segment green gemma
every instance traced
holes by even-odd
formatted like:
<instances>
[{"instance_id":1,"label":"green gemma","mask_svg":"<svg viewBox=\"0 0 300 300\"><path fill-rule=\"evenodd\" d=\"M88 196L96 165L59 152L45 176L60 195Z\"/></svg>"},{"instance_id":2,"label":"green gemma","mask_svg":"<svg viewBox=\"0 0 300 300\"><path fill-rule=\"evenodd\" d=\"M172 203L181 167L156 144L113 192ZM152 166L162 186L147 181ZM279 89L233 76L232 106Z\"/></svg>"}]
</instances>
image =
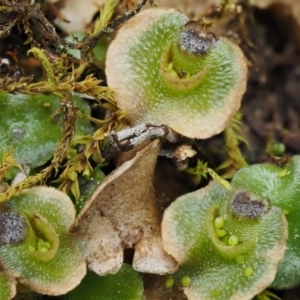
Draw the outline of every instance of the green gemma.
<instances>
[{"instance_id":1,"label":"green gemma","mask_svg":"<svg viewBox=\"0 0 300 300\"><path fill-rule=\"evenodd\" d=\"M68 233L75 220L75 209L70 198L63 193L53 188L40 186L25 190L11 200L6 208L7 212L1 212L0 217L0 263L6 273L13 278L17 278L22 284L37 292L42 294L57 295L63 294L74 288L79 283L86 273L86 266L82 252L83 246L80 240L73 235Z\"/></svg>"},{"instance_id":2,"label":"green gemma","mask_svg":"<svg viewBox=\"0 0 300 300\"><path fill-rule=\"evenodd\" d=\"M165 250L174 257L181 265L179 269L173 276L183 288L189 299L250 299L269 286L279 289L288 289L300 284L300 241L299 236L300 200L300 156L296 156L285 161L279 166L268 164L258 164L243 168L235 174L231 184L232 190L228 191L218 183L214 182L207 187L192 193L181 196L165 210L162 225L162 234ZM192 279L189 287L183 285L181 281L185 275Z\"/></svg>"},{"instance_id":3,"label":"green gemma","mask_svg":"<svg viewBox=\"0 0 300 300\"><path fill-rule=\"evenodd\" d=\"M287 236L287 223L285 217L280 208L272 206L269 201L249 190L245 192L242 188L238 189L232 186L232 191L228 191L217 182L213 182L207 187L192 193L181 196L167 208L164 214L162 225L162 235L165 250L179 262L180 266L177 272L172 276L183 289L189 300L212 299L250 299L270 285L274 279L278 265L284 254ZM183 278L189 278L188 285Z\"/></svg>"},{"instance_id":4,"label":"green gemma","mask_svg":"<svg viewBox=\"0 0 300 300\"><path fill-rule=\"evenodd\" d=\"M296 156L287 161L286 165L281 167L269 164L259 164L241 169L234 177L232 184L239 189L250 190L254 192L261 197L269 200L271 204L280 207L288 222L288 228L289 232L287 244L283 260L280 262L275 280L271 286L278 289L285 289L294 287L300 284L300 227L299 223L300 215L300 156Z\"/></svg>"},{"instance_id":5,"label":"green gemma","mask_svg":"<svg viewBox=\"0 0 300 300\"><path fill-rule=\"evenodd\" d=\"M232 42L225 38L217 38L211 33L203 32L196 23L191 21L184 15L172 10L154 8L143 11L123 25L116 38L111 44L107 52L106 70L108 85L115 90L115 96L119 107L127 112L127 118L134 125L146 122L163 123L185 136L196 138L207 138L222 131L239 108L246 85L247 69L242 51Z\"/></svg>"}]
</instances>

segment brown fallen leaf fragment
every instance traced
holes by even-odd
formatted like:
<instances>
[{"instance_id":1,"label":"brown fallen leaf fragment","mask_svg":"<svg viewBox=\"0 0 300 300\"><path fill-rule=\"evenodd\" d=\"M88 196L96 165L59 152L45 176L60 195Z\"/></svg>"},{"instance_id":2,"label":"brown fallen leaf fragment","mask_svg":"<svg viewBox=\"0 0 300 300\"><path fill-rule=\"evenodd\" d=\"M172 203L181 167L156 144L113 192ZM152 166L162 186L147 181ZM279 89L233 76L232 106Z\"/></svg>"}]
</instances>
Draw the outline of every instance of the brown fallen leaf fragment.
<instances>
[{"instance_id":1,"label":"brown fallen leaf fragment","mask_svg":"<svg viewBox=\"0 0 300 300\"><path fill-rule=\"evenodd\" d=\"M157 7L162 8L172 8L184 13L190 17L196 16L197 17L201 15L210 5L216 5L218 2L218 0L200 0L202 1L196 0L154 0L154 3ZM130 9L134 9L135 5L141 1L137 0L121 0L120 3L119 7L118 12L122 14L123 13L127 10ZM151 7L151 4L148 2L146 6L147 7Z\"/></svg>"},{"instance_id":2,"label":"brown fallen leaf fragment","mask_svg":"<svg viewBox=\"0 0 300 300\"><path fill-rule=\"evenodd\" d=\"M95 210L83 215L77 219L78 227L73 232L74 234L82 236L82 240L85 244L85 254L88 268L98 274L101 275L116 274L121 267L123 262L123 251L122 242L117 232L107 218L101 216L101 212L99 210Z\"/></svg>"},{"instance_id":3,"label":"brown fallen leaf fragment","mask_svg":"<svg viewBox=\"0 0 300 300\"><path fill-rule=\"evenodd\" d=\"M191 15L197 16L202 15L206 8L207 9L209 5L214 5L218 3L218 1L216 0L201 0L203 1L195 0L154 0L155 4L159 7L174 8L190 16Z\"/></svg>"},{"instance_id":4,"label":"brown fallen leaf fragment","mask_svg":"<svg viewBox=\"0 0 300 300\"><path fill-rule=\"evenodd\" d=\"M86 1L78 0L63 0L59 1L54 2L60 2L58 7L59 14L64 18L56 18L54 22L55 24L67 33L71 33L77 31L84 31L88 25L92 20L95 14L100 11L100 7L106 2L103 0L84 0Z\"/></svg>"},{"instance_id":5,"label":"brown fallen leaf fragment","mask_svg":"<svg viewBox=\"0 0 300 300\"><path fill-rule=\"evenodd\" d=\"M111 239L111 233L94 234L95 229L92 228L92 224L97 227L104 217L107 219L118 234L122 243L122 248L135 248L135 252L133 260L133 267L136 271L163 274L170 273L176 270L177 266L176 261L163 250L160 229L160 215L153 185L154 170L158 153L160 149L159 141L157 139L137 153L135 157L126 162L105 178L87 201L85 205L77 219L77 228L81 233L85 230L94 243L101 239L103 244L105 239ZM106 249L108 254L110 249ZM95 255L93 257L97 259Z\"/></svg>"}]
</instances>

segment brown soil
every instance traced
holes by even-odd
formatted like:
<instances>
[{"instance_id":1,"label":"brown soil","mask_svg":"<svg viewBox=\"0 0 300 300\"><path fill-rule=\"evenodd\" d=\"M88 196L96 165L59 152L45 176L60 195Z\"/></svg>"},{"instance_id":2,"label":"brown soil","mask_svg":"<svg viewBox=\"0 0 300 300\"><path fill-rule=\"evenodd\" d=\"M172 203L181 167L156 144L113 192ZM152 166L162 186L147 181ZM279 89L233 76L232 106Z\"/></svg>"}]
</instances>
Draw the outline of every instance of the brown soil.
<instances>
[{"instance_id":1,"label":"brown soil","mask_svg":"<svg viewBox=\"0 0 300 300\"><path fill-rule=\"evenodd\" d=\"M244 98L241 111L244 115L243 128L251 147L251 151L248 151L247 156L249 164L266 161L271 158L266 152L267 145L273 142L284 144L286 149L283 155L285 157L294 155L300 153L300 44L300 28L296 21L289 15L289 9L283 5L277 4L265 10L255 9L253 13L254 19L253 25L250 29L251 40L255 47L253 48L255 60L250 68L249 81L247 91ZM295 300L300 299L300 287L287 291L276 292L276 294L285 300Z\"/></svg>"},{"instance_id":2,"label":"brown soil","mask_svg":"<svg viewBox=\"0 0 300 300\"><path fill-rule=\"evenodd\" d=\"M242 112L245 116L244 121L244 128L251 145L252 153L249 163L261 162L267 159L265 151L268 142L272 142L283 143L286 147L285 156L295 155L300 152L300 135L299 131L300 125L300 50L300 29L296 22L291 16L285 14L286 7L280 4L271 6L269 9L263 10L255 9L253 13L254 19L253 25L250 30L250 38L254 46L254 60L253 65L250 69L248 88L242 104Z\"/></svg>"}]
</instances>

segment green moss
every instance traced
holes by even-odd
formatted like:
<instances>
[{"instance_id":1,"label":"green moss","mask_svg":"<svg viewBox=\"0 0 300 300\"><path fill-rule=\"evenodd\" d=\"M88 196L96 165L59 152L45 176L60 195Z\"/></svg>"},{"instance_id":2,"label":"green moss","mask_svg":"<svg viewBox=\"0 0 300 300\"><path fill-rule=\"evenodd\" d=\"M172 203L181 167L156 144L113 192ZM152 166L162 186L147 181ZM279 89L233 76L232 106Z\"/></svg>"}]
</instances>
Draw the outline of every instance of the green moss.
<instances>
[{"instance_id":1,"label":"green moss","mask_svg":"<svg viewBox=\"0 0 300 300\"><path fill-rule=\"evenodd\" d=\"M53 116L55 112L59 109L61 101L56 94L46 95L41 94L33 95L9 94L4 92L0 92L0 124L1 128L0 151L0 160L4 153L9 151L13 151L18 163L23 164L29 164L31 168L43 165L52 157L60 140L63 131L62 128L63 123L62 119L62 115ZM91 133L93 129L89 121L83 114L90 115L90 109L87 103L82 99L74 97L73 101L80 109L83 115L79 119L76 125L76 134L81 135Z\"/></svg>"},{"instance_id":2,"label":"green moss","mask_svg":"<svg viewBox=\"0 0 300 300\"><path fill-rule=\"evenodd\" d=\"M75 220L75 209L70 198L61 192L55 189L41 186L25 190L9 202L8 207L12 212L23 215L26 220L28 227L27 234L23 241L15 245L8 243L0 247L0 263L11 275L20 279L23 284L38 292L53 295L65 293L76 286L85 274L86 270L83 251L83 246L79 238L68 233Z\"/></svg>"}]
</instances>

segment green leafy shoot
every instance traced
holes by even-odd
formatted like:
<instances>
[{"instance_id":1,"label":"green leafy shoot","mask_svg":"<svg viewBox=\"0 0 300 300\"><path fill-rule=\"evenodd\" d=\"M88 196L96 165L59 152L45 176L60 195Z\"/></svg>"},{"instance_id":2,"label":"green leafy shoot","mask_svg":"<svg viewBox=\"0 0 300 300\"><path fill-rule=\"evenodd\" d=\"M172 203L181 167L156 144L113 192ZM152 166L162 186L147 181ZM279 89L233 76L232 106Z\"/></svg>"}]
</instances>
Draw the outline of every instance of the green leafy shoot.
<instances>
[{"instance_id":1,"label":"green leafy shoot","mask_svg":"<svg viewBox=\"0 0 300 300\"><path fill-rule=\"evenodd\" d=\"M89 180L93 173L93 169L87 157L84 153L80 153L66 163L65 168L61 175L58 179L53 182L61 183L58 189L66 193L70 190L74 196L77 202L80 197L80 192L78 180L78 174L80 173Z\"/></svg>"},{"instance_id":2,"label":"green leafy shoot","mask_svg":"<svg viewBox=\"0 0 300 300\"><path fill-rule=\"evenodd\" d=\"M24 80L17 81L5 80L0 78L0 88L8 92L16 92L24 94L57 93L55 94L62 95L67 93L69 94L74 92L88 95L94 99L99 101L103 99L113 104L115 104L113 92L109 87L99 85L103 83L92 74L90 74L80 81L78 81L88 66L88 62L78 61L73 57L66 54L61 54L61 56L52 56L45 51L37 48L32 48L28 53L34 55L41 62L44 72L44 79L37 82L31 83L30 82L29 78L24 85Z\"/></svg>"},{"instance_id":3,"label":"green leafy shoot","mask_svg":"<svg viewBox=\"0 0 300 300\"><path fill-rule=\"evenodd\" d=\"M286 148L284 144L282 143L270 140L268 143L267 143L265 152L269 155L272 156L276 156L276 157L284 155Z\"/></svg>"},{"instance_id":4,"label":"green leafy shoot","mask_svg":"<svg viewBox=\"0 0 300 300\"><path fill-rule=\"evenodd\" d=\"M239 147L240 143L244 143L248 145L247 141L244 137L242 132L241 125L242 113L237 113L225 130L225 138L227 149L228 158L216 169L219 170L223 170L222 177L227 179L233 177L237 170L248 165L243 156L241 152Z\"/></svg>"},{"instance_id":5,"label":"green leafy shoot","mask_svg":"<svg viewBox=\"0 0 300 300\"><path fill-rule=\"evenodd\" d=\"M198 159L196 167L192 168L189 168L185 170L187 173L195 175L197 184L200 183L202 177L207 178L207 174L209 174L212 178L218 182L224 187L228 190L231 190L231 187L229 182L221 177L212 169L208 167L207 166L207 162L205 163Z\"/></svg>"},{"instance_id":6,"label":"green leafy shoot","mask_svg":"<svg viewBox=\"0 0 300 300\"><path fill-rule=\"evenodd\" d=\"M61 71L62 69L62 65L60 60L56 60L56 62L60 61L60 67L57 63L53 66L43 50L42 50L38 48L33 48L28 51L28 54L32 54L39 59L42 65L45 72L46 72L46 76L49 82L50 81L53 85L57 85L58 83L55 72L55 69L57 69L57 71Z\"/></svg>"},{"instance_id":7,"label":"green leafy shoot","mask_svg":"<svg viewBox=\"0 0 300 300\"><path fill-rule=\"evenodd\" d=\"M99 18L97 19L94 27L93 34L95 34L99 32L102 29L107 26L113 14L114 10L118 3L118 0L106 0L103 7L101 10L101 13Z\"/></svg>"},{"instance_id":8,"label":"green leafy shoot","mask_svg":"<svg viewBox=\"0 0 300 300\"><path fill-rule=\"evenodd\" d=\"M101 148L104 146L107 135L110 131L121 129L123 125L122 121L125 115L120 109L112 113L111 117L104 120L99 120L89 116L88 117L98 128L92 135L76 136L72 142L74 146L79 145L84 145L84 150L78 154L74 148L70 148L68 154L67 161L64 166L64 169L60 176L60 177L53 182L60 183L58 189L66 193L71 192L77 201L81 198L79 179L79 174L89 181L93 175L94 177L94 170L92 166L92 162L102 165L104 162L101 152Z\"/></svg>"},{"instance_id":9,"label":"green leafy shoot","mask_svg":"<svg viewBox=\"0 0 300 300\"><path fill-rule=\"evenodd\" d=\"M282 299L278 297L278 296L267 289L265 290L259 294L253 299L257 300L280 300Z\"/></svg>"},{"instance_id":10,"label":"green leafy shoot","mask_svg":"<svg viewBox=\"0 0 300 300\"><path fill-rule=\"evenodd\" d=\"M4 178L7 178L8 174L11 169L12 168L16 167L17 168L22 169L21 167L16 160L13 155L13 151L8 151L10 152L5 152L2 157L2 160L0 166L0 182L3 181ZM9 179L11 179L10 177Z\"/></svg>"}]
</instances>

